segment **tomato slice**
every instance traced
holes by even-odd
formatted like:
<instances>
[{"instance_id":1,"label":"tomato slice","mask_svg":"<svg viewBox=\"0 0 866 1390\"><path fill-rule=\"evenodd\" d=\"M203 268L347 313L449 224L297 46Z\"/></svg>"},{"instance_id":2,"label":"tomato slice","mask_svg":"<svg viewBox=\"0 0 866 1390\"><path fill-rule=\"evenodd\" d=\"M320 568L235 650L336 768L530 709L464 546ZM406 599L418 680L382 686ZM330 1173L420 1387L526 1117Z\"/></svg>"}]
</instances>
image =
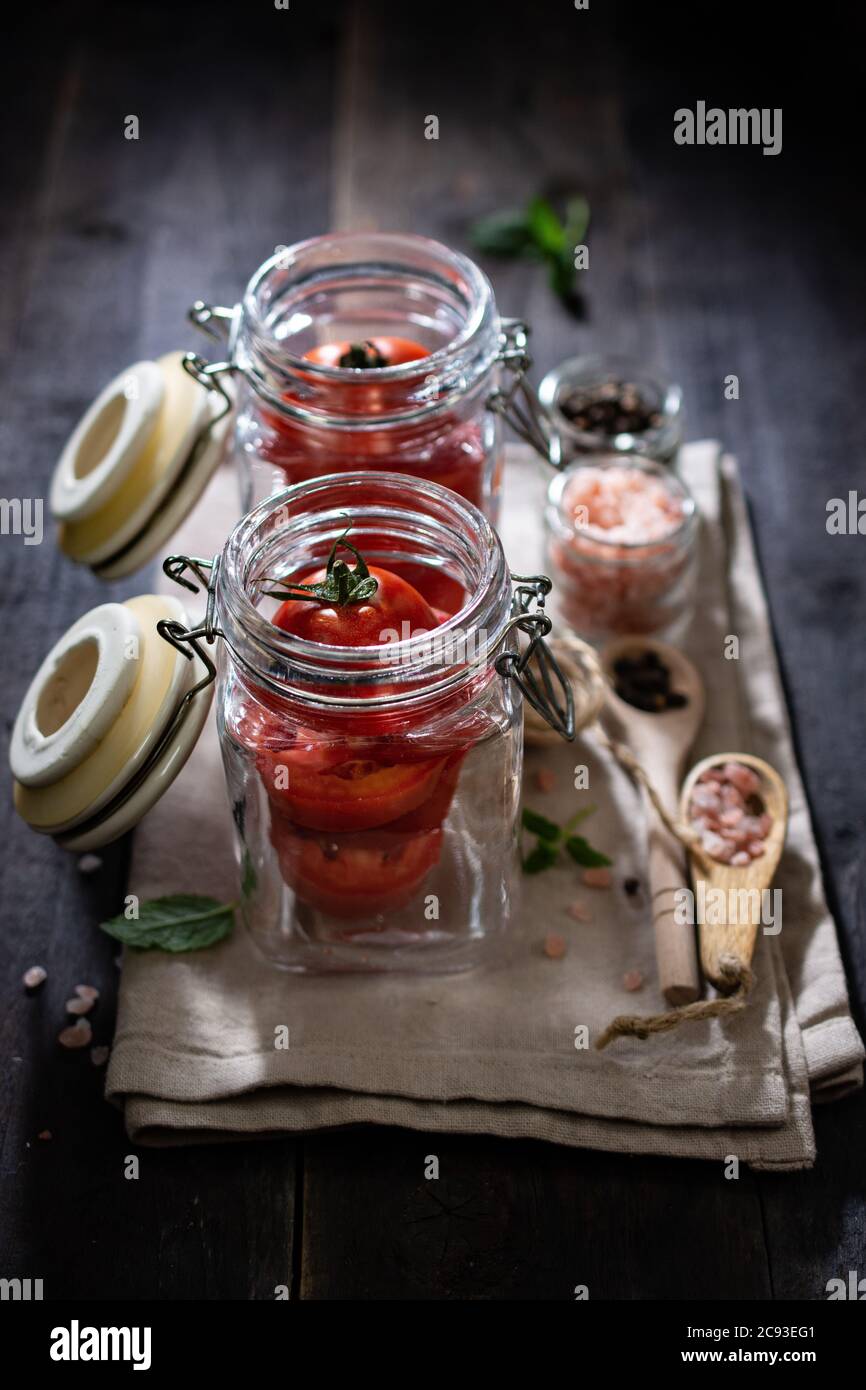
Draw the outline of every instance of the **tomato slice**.
<instances>
[{"instance_id":1,"label":"tomato slice","mask_svg":"<svg viewBox=\"0 0 866 1390\"><path fill-rule=\"evenodd\" d=\"M431 795L415 809L400 817L389 826L390 831L414 832L427 831L441 828L448 814L457 785L462 764L468 750L463 750L446 759L444 768Z\"/></svg>"},{"instance_id":2,"label":"tomato slice","mask_svg":"<svg viewBox=\"0 0 866 1390\"><path fill-rule=\"evenodd\" d=\"M263 750L257 757L257 765L270 800L279 811L299 826L316 830L345 831L362 830L382 826L414 810L432 795L447 760L443 757L389 764L374 759L353 758L323 769L293 761L290 750Z\"/></svg>"},{"instance_id":3,"label":"tomato slice","mask_svg":"<svg viewBox=\"0 0 866 1390\"><path fill-rule=\"evenodd\" d=\"M299 833L280 816L273 815L271 829L271 840L277 852L282 877L302 901L321 911L342 919L366 918L383 912L397 910L408 903L429 871L438 861L441 850L442 832L437 830L415 835L383 831L371 834L324 837Z\"/></svg>"}]
</instances>

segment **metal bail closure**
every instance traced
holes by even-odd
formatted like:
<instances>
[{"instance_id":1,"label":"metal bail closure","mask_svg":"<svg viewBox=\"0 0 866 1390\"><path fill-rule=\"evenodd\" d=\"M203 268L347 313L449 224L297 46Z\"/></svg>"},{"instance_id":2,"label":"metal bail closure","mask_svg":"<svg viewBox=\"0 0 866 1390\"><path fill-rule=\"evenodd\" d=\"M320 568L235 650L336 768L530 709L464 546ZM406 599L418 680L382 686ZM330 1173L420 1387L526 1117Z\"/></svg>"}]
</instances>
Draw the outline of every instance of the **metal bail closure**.
<instances>
[{"instance_id":1,"label":"metal bail closure","mask_svg":"<svg viewBox=\"0 0 866 1390\"><path fill-rule=\"evenodd\" d=\"M50 497L51 510L59 525L59 542L63 553L109 580L128 576L146 564L161 550L201 496L223 453L233 400L219 374L233 370L228 361L210 366L194 354L175 351L153 361L142 361L125 370L106 386L82 417L63 449L54 474Z\"/></svg>"},{"instance_id":2,"label":"metal bail closure","mask_svg":"<svg viewBox=\"0 0 866 1390\"><path fill-rule=\"evenodd\" d=\"M48 653L26 693L13 727L10 753L15 809L34 830L53 836L62 847L79 852L100 848L128 832L164 794L186 762L207 719L212 697L213 662L194 645L191 651L160 640L164 630L188 632L190 620L178 598L148 594L121 603L102 604L79 619Z\"/></svg>"},{"instance_id":3,"label":"metal bail closure","mask_svg":"<svg viewBox=\"0 0 866 1390\"><path fill-rule=\"evenodd\" d=\"M547 426L547 417L534 390L527 381L527 373L532 364L528 349L529 326L519 319L502 319L501 324L500 343L498 359L511 374L511 381L505 389L498 387L487 397L488 408L501 415L520 439L531 446L546 462L551 462L551 448Z\"/></svg>"},{"instance_id":4,"label":"metal bail closure","mask_svg":"<svg viewBox=\"0 0 866 1390\"><path fill-rule=\"evenodd\" d=\"M516 681L524 697L553 730L569 742L575 738L575 715L572 689L544 638L550 633L553 623L544 611L545 600L552 588L551 580L545 576L511 576L516 586L512 602L512 616L506 626L506 634L514 628L529 639L523 650L501 652L494 662L495 668L502 676ZM529 611L534 602L535 610Z\"/></svg>"}]
</instances>

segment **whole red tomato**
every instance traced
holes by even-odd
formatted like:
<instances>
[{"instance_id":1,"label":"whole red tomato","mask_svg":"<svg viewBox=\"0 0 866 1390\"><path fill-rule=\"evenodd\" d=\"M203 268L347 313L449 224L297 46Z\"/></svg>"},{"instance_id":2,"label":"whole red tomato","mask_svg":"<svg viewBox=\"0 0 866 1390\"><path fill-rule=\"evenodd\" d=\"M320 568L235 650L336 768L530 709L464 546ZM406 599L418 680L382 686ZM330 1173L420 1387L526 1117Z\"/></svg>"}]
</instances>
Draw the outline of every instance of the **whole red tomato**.
<instances>
[{"instance_id":1,"label":"whole red tomato","mask_svg":"<svg viewBox=\"0 0 866 1390\"><path fill-rule=\"evenodd\" d=\"M364 578L375 580L375 586L368 586L362 598L345 600L322 598L316 601L302 598L284 600L273 619L274 624L284 631L309 641L335 646L352 647L378 645L430 632L440 624L433 609L412 584L387 569L364 566ZM330 570L322 568L301 575L286 586L290 590L305 588L326 593ZM354 592L359 592L359 585L355 583ZM330 575L336 571L332 565Z\"/></svg>"},{"instance_id":2,"label":"whole red tomato","mask_svg":"<svg viewBox=\"0 0 866 1390\"><path fill-rule=\"evenodd\" d=\"M432 795L447 759L372 739L326 745L326 757L295 741L287 747L260 747L255 759L272 805L299 826L312 830L357 831L382 826L413 811ZM326 566L286 582L285 592L300 594L283 602L272 621L282 630L309 641L344 647L374 646L431 631L440 621L428 603L408 581L385 569L370 567L344 536L335 543ZM338 555L343 547L357 558L352 569Z\"/></svg>"}]
</instances>

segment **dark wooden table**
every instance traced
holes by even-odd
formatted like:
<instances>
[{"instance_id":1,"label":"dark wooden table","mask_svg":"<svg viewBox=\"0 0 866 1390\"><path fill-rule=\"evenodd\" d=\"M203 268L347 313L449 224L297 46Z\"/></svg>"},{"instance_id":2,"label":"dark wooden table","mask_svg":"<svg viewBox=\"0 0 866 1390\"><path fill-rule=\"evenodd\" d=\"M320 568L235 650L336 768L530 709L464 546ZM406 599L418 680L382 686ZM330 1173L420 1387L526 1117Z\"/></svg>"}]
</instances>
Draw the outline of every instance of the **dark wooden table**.
<instances>
[{"instance_id":1,"label":"dark wooden table","mask_svg":"<svg viewBox=\"0 0 866 1390\"><path fill-rule=\"evenodd\" d=\"M540 267L488 262L502 310L533 322L538 373L575 350L618 349L661 358L685 386L691 437L717 435L738 453L751 503L800 753L859 1022L866 991L866 891L863 691L866 686L866 539L826 534L826 501L864 483L864 202L857 143L863 24L831 3L802 30L789 6L625 6L594 0L586 13L568 4L449 6L314 3L165 6L39 6L3 50L2 257L2 495L44 497L60 445L96 388L131 360L194 343L183 312L197 295L228 303L272 248L340 224L416 230L465 248L470 218L563 185L585 189L593 206L586 320L577 322L551 295ZM102 1101L102 1073L55 1044L63 1001L78 980L100 986L96 1041L111 1041L116 975L113 945L93 928L122 904L128 846L113 846L96 876L16 822L5 800L2 815L2 1152L0 1275L43 1277L46 1298L268 1299L284 1283L296 1298L567 1298L584 1282L594 1298L822 1298L827 1279L864 1264L864 1100L859 1096L816 1114L819 1160L813 1172L725 1181L718 1165L620 1157L476 1137L435 1139L444 1177L434 1186L421 1177L429 1136L382 1130L144 1154L140 1181L123 1179L128 1144L119 1116ZM4 731L43 651L82 610L141 587L141 579L109 589L59 558L48 527L41 547L0 536ZM672 111L697 102L784 107L784 152L675 147ZM50 973L38 1002L23 996L20 974L38 960ZM422 138L426 115L439 115L440 140ZM723 379L740 376L740 400L724 399ZM139 116L140 140L124 140L124 118ZM797 63L781 60L785 39L802 47Z\"/></svg>"}]
</instances>

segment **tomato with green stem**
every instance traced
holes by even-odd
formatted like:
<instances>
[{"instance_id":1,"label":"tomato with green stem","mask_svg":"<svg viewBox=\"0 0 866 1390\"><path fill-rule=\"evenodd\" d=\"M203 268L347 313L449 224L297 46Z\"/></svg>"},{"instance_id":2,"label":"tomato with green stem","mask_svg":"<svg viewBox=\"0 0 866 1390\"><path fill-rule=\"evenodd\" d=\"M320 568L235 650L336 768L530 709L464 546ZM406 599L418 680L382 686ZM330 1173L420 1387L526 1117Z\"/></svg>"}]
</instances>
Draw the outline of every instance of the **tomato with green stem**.
<instances>
[{"instance_id":1,"label":"tomato with green stem","mask_svg":"<svg viewBox=\"0 0 866 1390\"><path fill-rule=\"evenodd\" d=\"M257 764L271 802L298 825L313 830L354 831L383 826L417 809L432 795L448 758L414 754L402 744L399 756L388 756L395 743L372 740L326 746L326 756L312 757L309 748L267 748L257 753ZM346 540L346 532L335 541L325 567L304 574L266 592L284 600L272 621L282 630L308 641L351 648L380 645L394 638L390 634L415 636L439 626L435 612L410 583L387 570L368 566L358 550ZM342 547L353 553L356 563L352 568L337 554Z\"/></svg>"},{"instance_id":2,"label":"tomato with green stem","mask_svg":"<svg viewBox=\"0 0 866 1390\"><path fill-rule=\"evenodd\" d=\"M304 354L304 359L319 365L349 369L380 369L403 365L430 356L429 351L417 342L401 337L377 335L363 340L331 342L319 345Z\"/></svg>"}]
</instances>

